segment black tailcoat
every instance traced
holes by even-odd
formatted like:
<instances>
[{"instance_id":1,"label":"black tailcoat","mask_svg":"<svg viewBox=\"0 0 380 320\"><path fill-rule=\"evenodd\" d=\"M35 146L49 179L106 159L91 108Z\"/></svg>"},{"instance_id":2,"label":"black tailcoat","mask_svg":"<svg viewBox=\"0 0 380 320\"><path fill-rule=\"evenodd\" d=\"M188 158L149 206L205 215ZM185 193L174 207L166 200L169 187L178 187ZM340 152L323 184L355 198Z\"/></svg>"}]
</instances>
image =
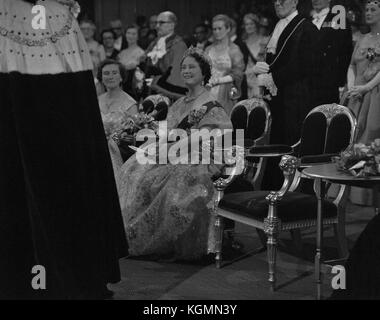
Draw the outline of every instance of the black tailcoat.
<instances>
[{"instance_id":1,"label":"black tailcoat","mask_svg":"<svg viewBox=\"0 0 380 320\"><path fill-rule=\"evenodd\" d=\"M339 87L344 87L346 82L348 66L349 66L353 49L352 40L352 33L349 25L346 26L346 29L338 29L335 27L333 22L334 14L330 12L326 17L321 28L317 31L318 35L315 54L316 58L315 67L316 65L315 73L314 90L313 94L314 98L313 105L316 106L329 103L339 102Z\"/></svg>"}]
</instances>

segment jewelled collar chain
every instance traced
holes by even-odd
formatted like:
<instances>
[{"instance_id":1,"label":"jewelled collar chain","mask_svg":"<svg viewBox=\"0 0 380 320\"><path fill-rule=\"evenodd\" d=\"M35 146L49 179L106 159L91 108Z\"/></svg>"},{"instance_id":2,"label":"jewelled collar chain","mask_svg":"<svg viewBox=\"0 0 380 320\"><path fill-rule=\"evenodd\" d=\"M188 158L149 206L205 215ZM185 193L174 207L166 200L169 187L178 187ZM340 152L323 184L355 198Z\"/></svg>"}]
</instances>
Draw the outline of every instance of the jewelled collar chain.
<instances>
[{"instance_id":1,"label":"jewelled collar chain","mask_svg":"<svg viewBox=\"0 0 380 320\"><path fill-rule=\"evenodd\" d=\"M65 5L69 6L70 10L67 19L62 28L58 31L48 36L38 40L36 40L26 37L22 37L19 32L18 34L13 30L9 30L5 28L0 26L0 35L9 39L21 45L32 47L43 47L50 43L55 43L63 37L67 35L72 27L75 12L72 10L78 10L76 1L66 0L55 0L58 2ZM6 16L9 14L8 12L0 13L0 14Z\"/></svg>"}]
</instances>

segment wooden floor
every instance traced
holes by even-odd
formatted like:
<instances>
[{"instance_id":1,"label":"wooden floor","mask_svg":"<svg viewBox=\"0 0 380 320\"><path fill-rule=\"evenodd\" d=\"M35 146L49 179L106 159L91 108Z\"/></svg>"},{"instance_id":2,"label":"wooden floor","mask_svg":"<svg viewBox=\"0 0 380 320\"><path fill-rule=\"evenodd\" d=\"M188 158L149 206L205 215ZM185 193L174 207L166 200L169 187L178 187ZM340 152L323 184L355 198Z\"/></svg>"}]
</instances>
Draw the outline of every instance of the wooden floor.
<instances>
[{"instance_id":1,"label":"wooden floor","mask_svg":"<svg viewBox=\"0 0 380 320\"><path fill-rule=\"evenodd\" d=\"M255 254L229 264L225 264L223 268L217 270L210 260L191 264L168 263L147 261L133 259L122 259L120 263L122 274L122 282L109 287L115 292L114 299L125 300L219 300L284 299L288 300L297 299L315 299L314 268L313 262L315 251L315 229L307 229L302 231L303 239L303 248L302 253L297 252L291 242L289 233L283 233L277 260L278 290L273 294L269 289L267 278L267 271L266 252ZM370 219L374 216L373 208L349 205L347 213L347 234L350 249L353 244ZM256 230L238 224L236 228L238 234L237 239L244 244L244 252L249 252L261 246ZM327 259L337 257L332 228L325 228L325 235L326 239L324 247ZM326 274L324 278L323 292L326 298L331 292L331 274ZM238 257L241 253L229 252L227 258L231 260Z\"/></svg>"}]
</instances>

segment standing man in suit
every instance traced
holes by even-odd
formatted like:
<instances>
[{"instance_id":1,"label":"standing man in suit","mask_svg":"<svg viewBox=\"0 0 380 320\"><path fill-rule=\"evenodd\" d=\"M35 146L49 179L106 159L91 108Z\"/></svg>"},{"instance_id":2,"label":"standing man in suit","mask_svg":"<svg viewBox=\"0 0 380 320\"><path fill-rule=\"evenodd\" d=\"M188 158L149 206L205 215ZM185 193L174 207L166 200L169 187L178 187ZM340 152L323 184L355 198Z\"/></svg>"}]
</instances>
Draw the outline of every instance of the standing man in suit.
<instances>
[{"instance_id":1,"label":"standing man in suit","mask_svg":"<svg viewBox=\"0 0 380 320\"><path fill-rule=\"evenodd\" d=\"M146 77L153 77L151 89L159 93L161 93L175 100L186 94L186 89L180 74L180 62L187 48L186 44L180 36L176 35L175 30L177 23L177 18L175 14L169 11L158 14L157 20L157 30L158 38L147 48L147 62Z\"/></svg>"},{"instance_id":2,"label":"standing man in suit","mask_svg":"<svg viewBox=\"0 0 380 320\"><path fill-rule=\"evenodd\" d=\"M258 62L255 67L255 73L264 75L259 77L259 82L264 78L277 88L277 92L268 103L272 114L272 127L270 140L272 144L283 144L292 145L300 139L302 123L312 106L311 95L312 91L314 41L317 33L316 27L309 21L299 15L297 10L298 0L274 0L274 7L279 20L276 26L267 46L266 62ZM283 176L278 166L279 159L274 159L268 162L263 182L263 188L270 190L277 190L281 187Z\"/></svg>"},{"instance_id":3,"label":"standing man in suit","mask_svg":"<svg viewBox=\"0 0 380 320\"><path fill-rule=\"evenodd\" d=\"M335 103L339 103L339 93L346 84L347 72L350 63L352 52L352 36L351 29L347 24L345 29L340 29L334 20L334 15L331 11L330 4L332 0L312 0L313 9L312 14L312 21L318 30L318 37L316 47L316 61L315 80L313 98L313 106L317 106L322 104Z\"/></svg>"}]
</instances>

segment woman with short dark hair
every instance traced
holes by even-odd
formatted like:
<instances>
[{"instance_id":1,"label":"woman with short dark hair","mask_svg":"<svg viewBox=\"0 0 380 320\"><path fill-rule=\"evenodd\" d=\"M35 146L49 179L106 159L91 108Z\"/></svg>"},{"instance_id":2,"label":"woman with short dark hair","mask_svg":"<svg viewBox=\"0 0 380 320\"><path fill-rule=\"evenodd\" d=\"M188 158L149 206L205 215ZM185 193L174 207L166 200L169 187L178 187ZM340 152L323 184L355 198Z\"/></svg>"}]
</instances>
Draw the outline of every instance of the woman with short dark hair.
<instances>
[{"instance_id":1,"label":"woman with short dark hair","mask_svg":"<svg viewBox=\"0 0 380 320\"><path fill-rule=\"evenodd\" d=\"M99 105L107 138L118 129L121 128L122 123L130 116L138 113L138 108L135 100L121 89L127 78L127 71L123 65L119 62L114 60L106 60L100 64L98 75L98 80L106 87L106 92L99 96Z\"/></svg>"}]
</instances>

